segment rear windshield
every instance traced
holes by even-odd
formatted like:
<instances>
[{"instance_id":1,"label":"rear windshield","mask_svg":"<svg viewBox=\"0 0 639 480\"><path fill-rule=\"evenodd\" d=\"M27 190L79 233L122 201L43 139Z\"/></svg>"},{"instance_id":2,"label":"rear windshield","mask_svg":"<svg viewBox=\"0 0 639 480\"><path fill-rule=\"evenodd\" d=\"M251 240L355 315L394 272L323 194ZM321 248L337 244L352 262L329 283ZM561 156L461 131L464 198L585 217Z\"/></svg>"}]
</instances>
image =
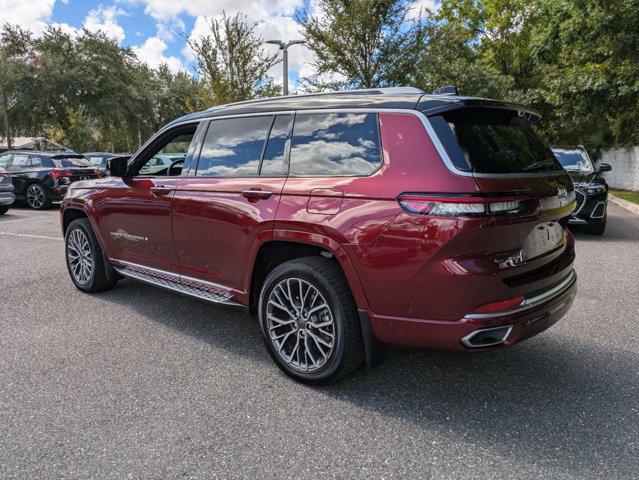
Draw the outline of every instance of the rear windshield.
<instances>
[{"instance_id":1,"label":"rear windshield","mask_svg":"<svg viewBox=\"0 0 639 480\"><path fill-rule=\"evenodd\" d=\"M66 168L89 167L93 167L94 165L86 159L84 158L65 157L59 158L60 157L51 159L56 168Z\"/></svg>"},{"instance_id":2,"label":"rear windshield","mask_svg":"<svg viewBox=\"0 0 639 480\"><path fill-rule=\"evenodd\" d=\"M431 123L452 162L459 170L477 173L496 174L513 174L558 171L563 169L551 151L538 136L525 118L518 115L516 111L500 109L476 108L455 110L431 117Z\"/></svg>"},{"instance_id":3,"label":"rear windshield","mask_svg":"<svg viewBox=\"0 0 639 480\"><path fill-rule=\"evenodd\" d=\"M565 169L569 171L577 171L586 173L590 173L594 172L594 167L584 151L578 150L552 149L555 156Z\"/></svg>"}]
</instances>

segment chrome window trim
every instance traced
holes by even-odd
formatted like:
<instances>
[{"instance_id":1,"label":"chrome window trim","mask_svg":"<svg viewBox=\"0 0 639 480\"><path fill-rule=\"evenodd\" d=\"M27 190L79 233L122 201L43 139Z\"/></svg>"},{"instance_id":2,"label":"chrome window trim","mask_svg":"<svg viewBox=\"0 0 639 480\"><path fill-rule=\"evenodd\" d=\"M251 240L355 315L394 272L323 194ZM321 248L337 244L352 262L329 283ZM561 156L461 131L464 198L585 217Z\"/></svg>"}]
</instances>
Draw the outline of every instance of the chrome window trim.
<instances>
[{"instance_id":1,"label":"chrome window trim","mask_svg":"<svg viewBox=\"0 0 639 480\"><path fill-rule=\"evenodd\" d=\"M169 124L162 128L154 135L131 157L130 162L134 160L156 137L163 134L168 130L179 126L206 121L213 121L221 119L262 116L290 114L317 113L384 113L407 114L415 116L420 120L429 137L447 168L450 172L456 175L471 178L481 178L498 179L548 177L567 175L567 171L524 173L496 174L477 173L459 170L453 163L436 134L426 114L421 111L413 109L383 108L359 108L326 108L304 109L291 109L212 116L203 116L196 119L188 119L181 122Z\"/></svg>"},{"instance_id":2,"label":"chrome window trim","mask_svg":"<svg viewBox=\"0 0 639 480\"><path fill-rule=\"evenodd\" d=\"M574 269L572 269L566 278L560 283L554 287L536 296L527 298L523 301L521 305L513 309L504 312L475 314L469 314L464 317L466 319L483 319L507 316L510 315L528 310L553 300L561 295L566 291L573 286L577 278Z\"/></svg>"}]
</instances>

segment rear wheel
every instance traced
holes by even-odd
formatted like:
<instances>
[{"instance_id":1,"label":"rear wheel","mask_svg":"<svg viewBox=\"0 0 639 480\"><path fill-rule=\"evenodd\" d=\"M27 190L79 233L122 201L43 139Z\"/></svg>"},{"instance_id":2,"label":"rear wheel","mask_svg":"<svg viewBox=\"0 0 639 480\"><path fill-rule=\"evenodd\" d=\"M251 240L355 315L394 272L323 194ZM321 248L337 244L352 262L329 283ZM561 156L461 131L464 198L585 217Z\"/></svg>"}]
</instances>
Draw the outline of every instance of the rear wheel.
<instances>
[{"instance_id":1,"label":"rear wheel","mask_svg":"<svg viewBox=\"0 0 639 480\"><path fill-rule=\"evenodd\" d=\"M40 210L50 208L51 204L51 201L46 191L41 185L36 183L32 183L27 189L26 194L26 201L29 207L33 209Z\"/></svg>"},{"instance_id":2,"label":"rear wheel","mask_svg":"<svg viewBox=\"0 0 639 480\"><path fill-rule=\"evenodd\" d=\"M112 288L117 282L117 278L107 275L103 253L88 219L80 218L71 222L65 234L65 246L67 267L72 280L77 288L85 292L96 292Z\"/></svg>"},{"instance_id":3,"label":"rear wheel","mask_svg":"<svg viewBox=\"0 0 639 480\"><path fill-rule=\"evenodd\" d=\"M300 382L317 385L326 384L345 376L357 369L363 360L363 345L357 310L348 286L339 267L333 261L317 257L309 257L286 262L274 269L265 280L260 296L259 315L264 340L269 353L281 370Z\"/></svg>"},{"instance_id":4,"label":"rear wheel","mask_svg":"<svg viewBox=\"0 0 639 480\"><path fill-rule=\"evenodd\" d=\"M587 230L589 234L597 235L601 235L605 232L606 224L607 217L605 215L600 221L592 222L591 221L588 225Z\"/></svg>"},{"instance_id":5,"label":"rear wheel","mask_svg":"<svg viewBox=\"0 0 639 480\"><path fill-rule=\"evenodd\" d=\"M0 206L0 215L7 213L10 207L8 206Z\"/></svg>"}]
</instances>

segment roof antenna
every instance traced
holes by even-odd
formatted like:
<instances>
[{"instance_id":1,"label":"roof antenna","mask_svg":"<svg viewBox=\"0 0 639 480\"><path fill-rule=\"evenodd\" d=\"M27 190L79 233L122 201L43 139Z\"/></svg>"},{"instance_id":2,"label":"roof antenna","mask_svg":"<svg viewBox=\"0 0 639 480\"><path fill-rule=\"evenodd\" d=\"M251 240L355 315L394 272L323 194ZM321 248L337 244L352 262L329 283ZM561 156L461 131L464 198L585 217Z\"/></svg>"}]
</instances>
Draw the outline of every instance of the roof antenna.
<instances>
[{"instance_id":1,"label":"roof antenna","mask_svg":"<svg viewBox=\"0 0 639 480\"><path fill-rule=\"evenodd\" d=\"M443 86L434 91L433 95L448 95L457 96L458 92L457 87L453 86Z\"/></svg>"}]
</instances>

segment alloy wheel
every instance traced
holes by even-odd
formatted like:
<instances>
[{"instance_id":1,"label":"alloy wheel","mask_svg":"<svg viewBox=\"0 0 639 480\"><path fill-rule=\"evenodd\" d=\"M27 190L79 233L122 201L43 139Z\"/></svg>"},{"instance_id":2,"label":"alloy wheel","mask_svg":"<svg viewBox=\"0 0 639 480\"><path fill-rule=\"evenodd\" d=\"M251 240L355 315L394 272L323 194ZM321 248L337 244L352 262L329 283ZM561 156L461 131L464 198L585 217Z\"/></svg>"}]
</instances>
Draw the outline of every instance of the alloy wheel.
<instances>
[{"instance_id":1,"label":"alloy wheel","mask_svg":"<svg viewBox=\"0 0 639 480\"><path fill-rule=\"evenodd\" d=\"M268 330L268 336L279 358L286 364L295 370L302 372L313 372L322 368L330 357L336 344L336 327L333 313L328 303L318 289L307 281L300 278L285 278L274 287L269 296L266 309L266 322Z\"/></svg>"},{"instance_id":2,"label":"alloy wheel","mask_svg":"<svg viewBox=\"0 0 639 480\"><path fill-rule=\"evenodd\" d=\"M34 209L38 209L42 208L45 202L45 193L41 186L33 184L28 187L26 197L28 205Z\"/></svg>"},{"instance_id":3,"label":"alloy wheel","mask_svg":"<svg viewBox=\"0 0 639 480\"><path fill-rule=\"evenodd\" d=\"M71 272L75 280L82 285L86 284L90 281L93 270L93 259L90 246L89 241L86 235L80 228L76 228L69 235L67 246L67 257Z\"/></svg>"}]
</instances>

